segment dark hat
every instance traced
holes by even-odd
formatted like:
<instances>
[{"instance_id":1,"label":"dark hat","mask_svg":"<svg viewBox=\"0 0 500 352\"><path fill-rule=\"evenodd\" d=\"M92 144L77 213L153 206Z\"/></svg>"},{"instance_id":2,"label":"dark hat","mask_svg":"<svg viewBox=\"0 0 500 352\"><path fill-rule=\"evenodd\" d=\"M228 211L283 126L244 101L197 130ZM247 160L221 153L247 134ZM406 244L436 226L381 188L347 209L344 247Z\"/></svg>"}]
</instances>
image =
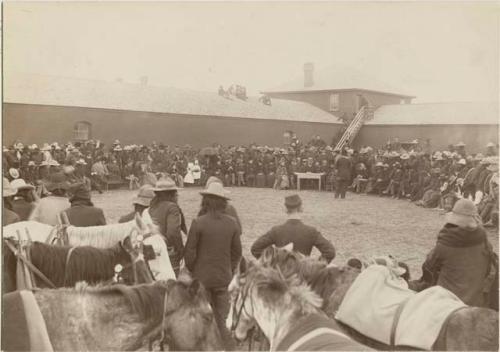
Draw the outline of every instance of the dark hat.
<instances>
[{"instance_id":1,"label":"dark hat","mask_svg":"<svg viewBox=\"0 0 500 352\"><path fill-rule=\"evenodd\" d=\"M77 184L73 184L69 187L70 201L70 202L77 199L90 200L91 198L90 191L89 191L84 183L75 183Z\"/></svg>"},{"instance_id":2,"label":"dark hat","mask_svg":"<svg viewBox=\"0 0 500 352\"><path fill-rule=\"evenodd\" d=\"M296 194L293 195L285 197L285 206L289 208L294 208L299 207L302 203L301 198Z\"/></svg>"},{"instance_id":3,"label":"dark hat","mask_svg":"<svg viewBox=\"0 0 500 352\"><path fill-rule=\"evenodd\" d=\"M66 176L64 173L55 173L53 174L52 174L46 187L47 187L48 191L53 191L57 189L66 190L70 187L67 181Z\"/></svg>"}]
</instances>

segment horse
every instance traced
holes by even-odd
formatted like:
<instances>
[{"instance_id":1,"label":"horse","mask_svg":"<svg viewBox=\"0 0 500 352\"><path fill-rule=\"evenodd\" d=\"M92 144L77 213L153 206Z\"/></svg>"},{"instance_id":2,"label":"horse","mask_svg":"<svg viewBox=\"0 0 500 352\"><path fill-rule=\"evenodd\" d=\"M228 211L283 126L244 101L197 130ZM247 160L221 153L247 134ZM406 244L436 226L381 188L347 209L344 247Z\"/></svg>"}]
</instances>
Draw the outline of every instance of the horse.
<instances>
[{"instance_id":1,"label":"horse","mask_svg":"<svg viewBox=\"0 0 500 352\"><path fill-rule=\"evenodd\" d=\"M249 262L247 272L242 272L241 264L229 287L229 291L232 298L230 309L226 324L238 340L245 340L253 328L259 328L270 342L270 351L290 350L370 350L365 346L360 344L341 332L336 323L321 312L322 299L306 285L293 277L287 279L276 269Z\"/></svg>"},{"instance_id":2,"label":"horse","mask_svg":"<svg viewBox=\"0 0 500 352\"><path fill-rule=\"evenodd\" d=\"M146 210L142 216L136 214L135 219L126 223L116 224L110 224L102 226L81 227L69 226L52 226L32 221L24 221L8 225L3 228L3 234L4 238L17 238L17 233L23 236L26 230L29 234L32 241L48 243L65 242L61 240L67 237L67 244L71 246L90 246L98 248L108 248L113 246L118 242L122 240L133 230L143 236L144 240L144 244L152 246L155 253L155 258L148 261L151 270L156 280L167 280L176 278L169 258L166 244L159 232L158 227L154 224Z\"/></svg>"},{"instance_id":3,"label":"horse","mask_svg":"<svg viewBox=\"0 0 500 352\"><path fill-rule=\"evenodd\" d=\"M92 287L80 282L75 288L46 289L34 291L34 296L44 320L49 340L55 351L106 351L151 350L162 342L171 350L187 351L192 350L221 350L221 344L212 310L202 287L198 281L194 280L190 282L169 280L133 286L118 285ZM13 331L2 343L2 350L9 350L9 343L19 335L16 326L12 326ZM4 301L9 302L9 297L17 293L11 293L4 296ZM6 324L13 321L7 316L2 316ZM4 325L3 329L10 328Z\"/></svg>"},{"instance_id":4,"label":"horse","mask_svg":"<svg viewBox=\"0 0 500 352\"><path fill-rule=\"evenodd\" d=\"M362 270L348 266L339 267L335 266L328 266L324 263L311 258L307 258L298 253L292 252L285 248L268 247L263 253L259 260L262 264L278 268L289 275L296 274L314 290L323 300L322 310L330 317L334 318L349 288ZM476 307L466 307L452 313L443 326L433 346L433 350L498 350L498 313L491 309ZM370 338L343 324L339 323L344 332L353 338L362 343L379 350L389 350L394 348ZM396 346L400 349L405 349L405 346Z\"/></svg>"},{"instance_id":5,"label":"horse","mask_svg":"<svg viewBox=\"0 0 500 352\"><path fill-rule=\"evenodd\" d=\"M129 284L153 282L153 278L144 258L142 244L133 233L110 248L103 249L86 246L79 247L57 246L36 242L27 247L31 264L39 270L50 282L54 287L73 287L78 281L85 281L91 284L95 284L112 280L115 274L115 267L119 264L126 269L123 274L125 282ZM4 253L4 273L6 273L6 282L5 292L9 292L17 289L17 259L12 239L4 239L3 245ZM35 287L49 287L50 285L34 272Z\"/></svg>"}]
</instances>

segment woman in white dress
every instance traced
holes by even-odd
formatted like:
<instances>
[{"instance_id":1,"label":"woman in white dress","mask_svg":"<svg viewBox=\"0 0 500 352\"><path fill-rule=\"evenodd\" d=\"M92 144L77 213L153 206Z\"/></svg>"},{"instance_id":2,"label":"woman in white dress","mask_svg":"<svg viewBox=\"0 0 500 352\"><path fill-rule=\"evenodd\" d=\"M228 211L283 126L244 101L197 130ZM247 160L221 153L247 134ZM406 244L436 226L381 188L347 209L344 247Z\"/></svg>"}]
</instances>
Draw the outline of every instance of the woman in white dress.
<instances>
[{"instance_id":1,"label":"woman in white dress","mask_svg":"<svg viewBox=\"0 0 500 352\"><path fill-rule=\"evenodd\" d=\"M201 168L197 159L195 159L194 164L192 170L192 174L194 179L194 183L197 185L199 184L201 177Z\"/></svg>"},{"instance_id":2,"label":"woman in white dress","mask_svg":"<svg viewBox=\"0 0 500 352\"><path fill-rule=\"evenodd\" d=\"M184 184L190 184L190 185L194 184L194 179L193 172L194 164L191 162L189 162L187 166L187 172L184 178Z\"/></svg>"}]
</instances>

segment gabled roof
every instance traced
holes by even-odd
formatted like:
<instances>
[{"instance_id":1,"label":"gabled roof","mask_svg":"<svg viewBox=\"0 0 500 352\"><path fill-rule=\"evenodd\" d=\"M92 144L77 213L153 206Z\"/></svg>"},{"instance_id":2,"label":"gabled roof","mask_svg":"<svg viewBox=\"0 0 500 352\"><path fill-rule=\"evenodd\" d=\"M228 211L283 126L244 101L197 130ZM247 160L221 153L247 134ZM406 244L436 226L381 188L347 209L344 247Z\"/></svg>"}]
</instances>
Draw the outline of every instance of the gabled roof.
<instances>
[{"instance_id":1,"label":"gabled roof","mask_svg":"<svg viewBox=\"0 0 500 352\"><path fill-rule=\"evenodd\" d=\"M285 93L315 91L328 91L335 90L339 91L350 90L357 90L377 92L407 98L415 98L415 96L409 95L400 89L394 87L380 79L359 70L349 67L350 68L337 66L319 70L313 72L314 80L314 84L310 87L304 87L304 77L303 73L292 80L279 86L261 91L264 93Z\"/></svg>"},{"instance_id":2,"label":"gabled roof","mask_svg":"<svg viewBox=\"0 0 500 352\"><path fill-rule=\"evenodd\" d=\"M193 91L174 88L151 86L118 82L110 82L41 75L16 74L4 76L4 102L12 103L98 108L135 111L181 114L199 116L213 116L312 122L329 123L339 123L335 116L309 104L288 100L272 99L272 106L264 105L255 97L250 97L246 102L236 98L228 99L220 96L216 93Z\"/></svg>"},{"instance_id":3,"label":"gabled roof","mask_svg":"<svg viewBox=\"0 0 500 352\"><path fill-rule=\"evenodd\" d=\"M457 102L455 103L437 103L415 104L387 105L382 106L375 110L373 119L366 122L366 125L499 125L499 110L498 103L489 102L485 103L477 102Z\"/></svg>"}]
</instances>

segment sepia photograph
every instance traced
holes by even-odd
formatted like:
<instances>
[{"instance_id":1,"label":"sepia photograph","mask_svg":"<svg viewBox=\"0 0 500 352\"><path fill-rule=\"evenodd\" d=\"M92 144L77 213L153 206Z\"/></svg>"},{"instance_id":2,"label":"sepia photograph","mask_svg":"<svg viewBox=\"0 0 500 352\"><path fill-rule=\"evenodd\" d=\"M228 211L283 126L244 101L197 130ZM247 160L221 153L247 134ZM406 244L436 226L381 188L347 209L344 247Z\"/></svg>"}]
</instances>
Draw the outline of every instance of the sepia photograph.
<instances>
[{"instance_id":1,"label":"sepia photograph","mask_svg":"<svg viewBox=\"0 0 500 352\"><path fill-rule=\"evenodd\" d=\"M2 177L1 351L422 351L499 351L499 223L500 1L7 1L1 7L2 99L1 119Z\"/></svg>"}]
</instances>

